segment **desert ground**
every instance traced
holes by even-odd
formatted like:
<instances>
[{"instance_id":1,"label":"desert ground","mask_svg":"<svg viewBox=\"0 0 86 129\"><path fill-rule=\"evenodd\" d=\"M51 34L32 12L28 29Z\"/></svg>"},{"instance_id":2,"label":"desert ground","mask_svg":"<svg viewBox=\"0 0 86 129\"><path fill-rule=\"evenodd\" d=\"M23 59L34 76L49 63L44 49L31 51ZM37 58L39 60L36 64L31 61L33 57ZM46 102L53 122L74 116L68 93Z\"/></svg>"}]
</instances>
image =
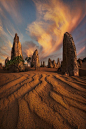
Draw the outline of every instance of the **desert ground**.
<instances>
[{"instance_id":1,"label":"desert ground","mask_svg":"<svg viewBox=\"0 0 86 129\"><path fill-rule=\"evenodd\" d=\"M74 76L68 77L64 75L58 74L56 69L46 68L40 68L40 70L35 71L34 69L30 69L30 70L26 72L14 73L9 73L1 72L0 75L0 129L86 129L86 76L82 76L76 77Z\"/></svg>"}]
</instances>

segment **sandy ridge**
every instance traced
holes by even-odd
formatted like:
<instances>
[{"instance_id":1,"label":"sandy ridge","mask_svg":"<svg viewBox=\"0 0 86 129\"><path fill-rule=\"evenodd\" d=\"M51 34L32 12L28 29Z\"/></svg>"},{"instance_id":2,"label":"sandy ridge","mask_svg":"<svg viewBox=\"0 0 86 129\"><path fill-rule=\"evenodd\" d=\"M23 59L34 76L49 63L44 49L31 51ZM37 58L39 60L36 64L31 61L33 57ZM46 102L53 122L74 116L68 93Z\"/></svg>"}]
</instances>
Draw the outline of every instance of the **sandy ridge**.
<instances>
[{"instance_id":1,"label":"sandy ridge","mask_svg":"<svg viewBox=\"0 0 86 129\"><path fill-rule=\"evenodd\" d=\"M72 76L67 78L71 81L66 80L64 76L59 76L59 75L55 73L43 72L25 72L27 73L22 73L18 76L22 76L18 78L15 80L14 78L14 84L13 81L9 82L10 86L7 83L2 86L2 90L0 93L0 125L1 129L52 129L58 129L56 128L63 129L85 129L86 127L85 120L86 122L86 91L83 85L83 83L85 87L85 82L84 84L85 79L84 77L80 78L80 81L77 81L79 83L75 84L76 81L72 80ZM18 81L16 84L16 80Z\"/></svg>"}]
</instances>

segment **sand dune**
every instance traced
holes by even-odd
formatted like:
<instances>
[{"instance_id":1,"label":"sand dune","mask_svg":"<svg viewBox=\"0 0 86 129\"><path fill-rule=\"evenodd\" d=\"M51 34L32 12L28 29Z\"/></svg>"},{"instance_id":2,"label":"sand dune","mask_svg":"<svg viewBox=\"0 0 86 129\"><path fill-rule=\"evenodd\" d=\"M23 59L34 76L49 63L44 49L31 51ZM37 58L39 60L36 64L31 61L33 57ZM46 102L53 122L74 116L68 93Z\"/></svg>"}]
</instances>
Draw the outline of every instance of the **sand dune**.
<instances>
[{"instance_id":1,"label":"sand dune","mask_svg":"<svg viewBox=\"0 0 86 129\"><path fill-rule=\"evenodd\" d=\"M47 68L46 73L43 69L43 68L39 71L32 71L17 73L0 73L0 129L85 129L86 127L86 76L80 77L68 77L64 75L57 74L55 68L54 70L48 69Z\"/></svg>"}]
</instances>

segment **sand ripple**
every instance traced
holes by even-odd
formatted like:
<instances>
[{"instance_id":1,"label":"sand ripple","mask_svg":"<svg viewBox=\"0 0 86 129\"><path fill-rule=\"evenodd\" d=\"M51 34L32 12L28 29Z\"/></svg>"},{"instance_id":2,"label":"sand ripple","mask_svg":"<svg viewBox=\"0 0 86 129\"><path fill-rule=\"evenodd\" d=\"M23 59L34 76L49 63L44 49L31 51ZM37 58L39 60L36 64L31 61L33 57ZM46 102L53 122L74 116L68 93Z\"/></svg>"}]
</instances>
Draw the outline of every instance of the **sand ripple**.
<instances>
[{"instance_id":1,"label":"sand ripple","mask_svg":"<svg viewBox=\"0 0 86 129\"><path fill-rule=\"evenodd\" d=\"M11 73L9 76L9 73L0 73L0 76L2 80L0 84L0 129L85 129L86 127L86 80L86 76L82 77L68 77L60 75L56 73L46 72L33 72L29 71L31 72L19 73Z\"/></svg>"}]
</instances>

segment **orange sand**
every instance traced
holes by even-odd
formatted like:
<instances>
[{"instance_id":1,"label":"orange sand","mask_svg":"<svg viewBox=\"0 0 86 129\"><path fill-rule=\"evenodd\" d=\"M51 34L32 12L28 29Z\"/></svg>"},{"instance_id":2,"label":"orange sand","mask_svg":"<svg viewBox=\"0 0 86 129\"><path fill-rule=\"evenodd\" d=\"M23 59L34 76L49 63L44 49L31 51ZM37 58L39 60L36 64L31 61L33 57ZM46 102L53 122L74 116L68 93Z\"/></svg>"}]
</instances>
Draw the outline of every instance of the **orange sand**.
<instances>
[{"instance_id":1,"label":"orange sand","mask_svg":"<svg viewBox=\"0 0 86 129\"><path fill-rule=\"evenodd\" d=\"M57 74L56 69L44 68L40 68L39 72L34 70L35 69L29 69L31 70L27 72L15 73L0 73L0 129L85 129L86 127L86 76L81 77L77 77L71 76L73 77L67 77L64 75Z\"/></svg>"}]
</instances>

